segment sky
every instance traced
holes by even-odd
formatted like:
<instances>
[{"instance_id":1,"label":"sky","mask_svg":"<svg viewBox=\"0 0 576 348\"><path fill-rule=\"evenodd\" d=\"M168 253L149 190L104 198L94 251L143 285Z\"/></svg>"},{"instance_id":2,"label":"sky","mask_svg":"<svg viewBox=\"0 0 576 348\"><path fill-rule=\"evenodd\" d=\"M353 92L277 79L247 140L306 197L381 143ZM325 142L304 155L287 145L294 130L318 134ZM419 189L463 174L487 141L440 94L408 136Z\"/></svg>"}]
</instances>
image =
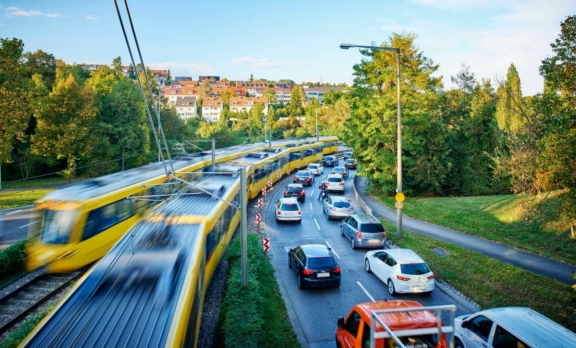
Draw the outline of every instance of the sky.
<instances>
[{"instance_id":1,"label":"sky","mask_svg":"<svg viewBox=\"0 0 576 348\"><path fill-rule=\"evenodd\" d=\"M515 65L520 75L523 95L531 95L542 92L543 80L538 71L542 60L553 55L550 45L560 34L560 24L567 16L576 15L576 0L327 0L259 1L131 0L128 4L145 64L153 69L170 69L172 76L216 75L231 80L248 80L251 75L269 80L290 79L298 83L306 82L352 83L353 65L360 62L362 57L357 49L340 50L340 43L367 45L386 43L393 33L414 33L417 37L415 43L422 53L440 67L434 76L442 76L445 89L455 88L450 80L466 64L477 78L503 79L511 63ZM126 66L131 61L113 0L0 0L0 38L19 38L25 43L25 51L43 50L68 63L87 63L108 64L119 55ZM127 30L129 26L123 0L118 2Z\"/></svg>"}]
</instances>

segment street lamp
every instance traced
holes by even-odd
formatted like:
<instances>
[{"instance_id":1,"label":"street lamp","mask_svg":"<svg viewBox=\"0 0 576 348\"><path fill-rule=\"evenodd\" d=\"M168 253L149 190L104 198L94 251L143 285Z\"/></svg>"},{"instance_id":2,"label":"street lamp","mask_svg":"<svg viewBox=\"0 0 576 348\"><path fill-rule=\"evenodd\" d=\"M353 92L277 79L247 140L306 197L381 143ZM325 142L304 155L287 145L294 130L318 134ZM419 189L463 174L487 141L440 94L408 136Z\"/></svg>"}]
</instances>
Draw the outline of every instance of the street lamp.
<instances>
[{"instance_id":1,"label":"street lamp","mask_svg":"<svg viewBox=\"0 0 576 348\"><path fill-rule=\"evenodd\" d=\"M402 193L402 163L401 152L402 148L401 143L401 123L400 80L400 48L373 46L367 46L341 43L340 48L343 49L348 49L353 47L383 51L391 51L396 52L397 60L397 75L396 73L397 81L397 193L396 197L397 203L396 202L397 212L397 235L399 239L402 238L402 215L401 211L402 205L401 201L405 198Z\"/></svg>"}]
</instances>

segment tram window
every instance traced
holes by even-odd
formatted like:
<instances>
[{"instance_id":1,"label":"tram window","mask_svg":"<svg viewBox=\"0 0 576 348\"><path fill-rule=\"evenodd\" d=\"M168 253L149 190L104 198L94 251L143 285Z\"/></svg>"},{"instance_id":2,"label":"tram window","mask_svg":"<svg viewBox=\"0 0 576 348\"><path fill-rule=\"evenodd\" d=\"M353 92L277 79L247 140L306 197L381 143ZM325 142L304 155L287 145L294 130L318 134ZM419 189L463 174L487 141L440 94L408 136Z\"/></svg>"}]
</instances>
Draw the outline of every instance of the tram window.
<instances>
[{"instance_id":1,"label":"tram window","mask_svg":"<svg viewBox=\"0 0 576 348\"><path fill-rule=\"evenodd\" d=\"M64 244L68 242L78 213L78 210L59 210L45 209L42 225L41 238L42 242L53 244Z\"/></svg>"},{"instance_id":2,"label":"tram window","mask_svg":"<svg viewBox=\"0 0 576 348\"><path fill-rule=\"evenodd\" d=\"M281 158L280 159L280 167L284 167L288 162L289 161L289 157L290 156L286 155Z\"/></svg>"},{"instance_id":3,"label":"tram window","mask_svg":"<svg viewBox=\"0 0 576 348\"><path fill-rule=\"evenodd\" d=\"M309 156L314 154L314 150L312 149L307 149L303 152L305 152L305 156Z\"/></svg>"},{"instance_id":4,"label":"tram window","mask_svg":"<svg viewBox=\"0 0 576 348\"><path fill-rule=\"evenodd\" d=\"M329 147L330 146L328 142L324 142L323 144L323 148Z\"/></svg>"},{"instance_id":5,"label":"tram window","mask_svg":"<svg viewBox=\"0 0 576 348\"><path fill-rule=\"evenodd\" d=\"M87 240L102 232L118 223L127 219L134 215L132 201L127 198L91 211L89 215L83 231L82 240Z\"/></svg>"},{"instance_id":6,"label":"tram window","mask_svg":"<svg viewBox=\"0 0 576 348\"><path fill-rule=\"evenodd\" d=\"M332 142L331 145L334 146L338 146L337 142Z\"/></svg>"},{"instance_id":7,"label":"tram window","mask_svg":"<svg viewBox=\"0 0 576 348\"><path fill-rule=\"evenodd\" d=\"M257 168L255 171L255 180L258 181L264 177L265 177L265 173L264 168Z\"/></svg>"},{"instance_id":8,"label":"tram window","mask_svg":"<svg viewBox=\"0 0 576 348\"><path fill-rule=\"evenodd\" d=\"M323 147L321 146L319 146L315 148L316 154L322 153L323 151Z\"/></svg>"},{"instance_id":9,"label":"tram window","mask_svg":"<svg viewBox=\"0 0 576 348\"><path fill-rule=\"evenodd\" d=\"M301 158L301 153L299 152L292 152L294 153L290 153L290 161L293 161Z\"/></svg>"}]
</instances>

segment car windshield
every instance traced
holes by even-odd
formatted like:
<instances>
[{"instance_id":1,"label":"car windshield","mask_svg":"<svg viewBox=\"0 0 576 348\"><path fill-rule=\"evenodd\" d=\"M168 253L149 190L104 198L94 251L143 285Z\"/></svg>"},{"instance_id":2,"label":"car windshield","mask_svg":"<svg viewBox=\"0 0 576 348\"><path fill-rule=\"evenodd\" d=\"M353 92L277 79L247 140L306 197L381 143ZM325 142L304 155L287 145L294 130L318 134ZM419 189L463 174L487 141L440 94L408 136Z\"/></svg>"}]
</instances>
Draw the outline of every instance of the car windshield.
<instances>
[{"instance_id":1,"label":"car windshield","mask_svg":"<svg viewBox=\"0 0 576 348\"><path fill-rule=\"evenodd\" d=\"M420 275L425 274L430 272L430 270L426 263L412 263L410 264L401 264L401 272L402 274L415 275Z\"/></svg>"},{"instance_id":2,"label":"car windshield","mask_svg":"<svg viewBox=\"0 0 576 348\"><path fill-rule=\"evenodd\" d=\"M384 229L382 225L378 223L366 223L361 225L360 231L363 232L373 233L378 232L384 232Z\"/></svg>"},{"instance_id":3,"label":"car windshield","mask_svg":"<svg viewBox=\"0 0 576 348\"><path fill-rule=\"evenodd\" d=\"M328 180L326 181L331 182L342 182L342 179L340 178L331 177L333 178L328 178Z\"/></svg>"},{"instance_id":4,"label":"car windshield","mask_svg":"<svg viewBox=\"0 0 576 348\"><path fill-rule=\"evenodd\" d=\"M308 267L311 268L319 268L334 267L337 265L332 257L314 257L308 259Z\"/></svg>"},{"instance_id":5,"label":"car windshield","mask_svg":"<svg viewBox=\"0 0 576 348\"><path fill-rule=\"evenodd\" d=\"M350 203L348 202L336 202L332 205L334 205L334 207L341 208L348 208L350 207Z\"/></svg>"},{"instance_id":6,"label":"car windshield","mask_svg":"<svg viewBox=\"0 0 576 348\"><path fill-rule=\"evenodd\" d=\"M298 206L296 204L288 203L284 203L286 204L282 204L280 210L285 211L298 211Z\"/></svg>"}]
</instances>

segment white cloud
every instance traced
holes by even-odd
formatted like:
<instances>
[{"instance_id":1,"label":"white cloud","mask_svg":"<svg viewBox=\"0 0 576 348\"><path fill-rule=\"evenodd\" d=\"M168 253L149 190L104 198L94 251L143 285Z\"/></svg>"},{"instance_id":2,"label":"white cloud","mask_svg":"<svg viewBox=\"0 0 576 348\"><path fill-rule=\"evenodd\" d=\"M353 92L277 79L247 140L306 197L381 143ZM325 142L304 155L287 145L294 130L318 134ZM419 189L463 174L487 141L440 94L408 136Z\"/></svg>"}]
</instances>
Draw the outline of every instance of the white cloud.
<instances>
[{"instance_id":1,"label":"white cloud","mask_svg":"<svg viewBox=\"0 0 576 348\"><path fill-rule=\"evenodd\" d=\"M7 17L19 16L30 17L38 16L42 16L50 18L63 17L61 14L57 13L45 13L38 11L30 10L32 11L25 11L25 10L14 7L9 7L5 9L4 8L4 12Z\"/></svg>"},{"instance_id":2,"label":"white cloud","mask_svg":"<svg viewBox=\"0 0 576 348\"><path fill-rule=\"evenodd\" d=\"M95 20L99 19L98 17L91 15L87 15L85 18L89 20Z\"/></svg>"},{"instance_id":3,"label":"white cloud","mask_svg":"<svg viewBox=\"0 0 576 348\"><path fill-rule=\"evenodd\" d=\"M230 60L230 62L235 63L243 64L247 65L251 67L281 67L296 66L300 66L303 64L298 64L280 63L272 62L267 58L260 58L245 57L237 58Z\"/></svg>"}]
</instances>

